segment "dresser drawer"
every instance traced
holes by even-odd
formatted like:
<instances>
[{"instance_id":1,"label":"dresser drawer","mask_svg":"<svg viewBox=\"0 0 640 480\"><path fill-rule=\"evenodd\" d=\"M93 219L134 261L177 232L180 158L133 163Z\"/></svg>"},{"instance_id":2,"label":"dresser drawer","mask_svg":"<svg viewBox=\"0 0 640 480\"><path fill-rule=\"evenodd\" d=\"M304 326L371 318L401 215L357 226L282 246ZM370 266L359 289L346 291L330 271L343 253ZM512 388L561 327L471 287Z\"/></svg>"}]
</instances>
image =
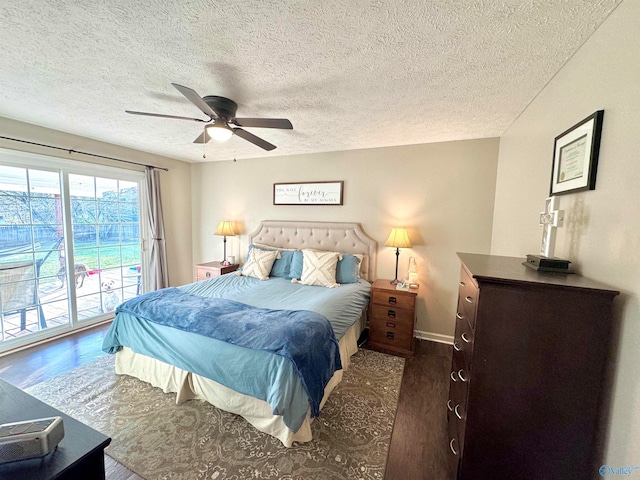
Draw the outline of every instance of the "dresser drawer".
<instances>
[{"instance_id":1,"label":"dresser drawer","mask_svg":"<svg viewBox=\"0 0 640 480\"><path fill-rule=\"evenodd\" d=\"M472 329L475 330L475 323L477 303L479 295L478 289L473 281L464 268L462 267L459 284L459 302L458 313L462 313L464 311L468 322ZM459 308L461 304L463 307Z\"/></svg>"},{"instance_id":2,"label":"dresser drawer","mask_svg":"<svg viewBox=\"0 0 640 480\"><path fill-rule=\"evenodd\" d=\"M196 281L200 281L220 276L221 274L220 269L218 268L196 267Z\"/></svg>"},{"instance_id":3,"label":"dresser drawer","mask_svg":"<svg viewBox=\"0 0 640 480\"><path fill-rule=\"evenodd\" d=\"M392 307L382 306L374 304L372 307L372 318L383 320L400 324L411 324L411 328L413 326L414 316L414 310L406 310Z\"/></svg>"},{"instance_id":4,"label":"dresser drawer","mask_svg":"<svg viewBox=\"0 0 640 480\"><path fill-rule=\"evenodd\" d=\"M377 290L373 290L372 295L372 303L375 305L387 306L402 309L413 310L415 303L415 295L406 295L399 292L388 292Z\"/></svg>"},{"instance_id":5,"label":"dresser drawer","mask_svg":"<svg viewBox=\"0 0 640 480\"><path fill-rule=\"evenodd\" d=\"M465 317L458 314L456 316L456 325L453 348L455 352L459 352L462 354L464 361L464 368L468 371L471 364L474 341L474 335Z\"/></svg>"}]
</instances>

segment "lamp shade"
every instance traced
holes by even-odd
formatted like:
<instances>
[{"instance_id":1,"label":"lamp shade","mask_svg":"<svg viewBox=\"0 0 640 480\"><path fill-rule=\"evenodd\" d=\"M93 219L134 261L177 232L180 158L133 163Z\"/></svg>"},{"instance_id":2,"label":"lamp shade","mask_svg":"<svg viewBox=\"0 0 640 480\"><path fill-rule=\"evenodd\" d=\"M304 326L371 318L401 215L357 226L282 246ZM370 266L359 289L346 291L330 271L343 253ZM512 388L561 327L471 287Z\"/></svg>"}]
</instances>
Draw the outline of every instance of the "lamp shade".
<instances>
[{"instance_id":1,"label":"lamp shade","mask_svg":"<svg viewBox=\"0 0 640 480\"><path fill-rule=\"evenodd\" d=\"M214 235L225 236L234 236L236 235L233 229L231 221L221 221L218 226L215 232L214 231Z\"/></svg>"},{"instance_id":2,"label":"lamp shade","mask_svg":"<svg viewBox=\"0 0 640 480\"><path fill-rule=\"evenodd\" d=\"M405 228L403 227L393 227L391 233L383 245L398 248L410 248L412 246Z\"/></svg>"}]
</instances>

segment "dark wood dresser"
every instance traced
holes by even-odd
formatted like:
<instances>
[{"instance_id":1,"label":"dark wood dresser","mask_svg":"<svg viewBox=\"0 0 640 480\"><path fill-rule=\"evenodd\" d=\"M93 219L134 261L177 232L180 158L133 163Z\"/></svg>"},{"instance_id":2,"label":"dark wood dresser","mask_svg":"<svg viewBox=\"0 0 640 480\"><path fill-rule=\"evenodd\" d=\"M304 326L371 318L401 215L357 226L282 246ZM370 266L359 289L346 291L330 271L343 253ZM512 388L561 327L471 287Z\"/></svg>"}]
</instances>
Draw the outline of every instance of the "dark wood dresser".
<instances>
[{"instance_id":1,"label":"dark wood dresser","mask_svg":"<svg viewBox=\"0 0 640 480\"><path fill-rule=\"evenodd\" d=\"M618 292L578 275L539 272L522 265L523 258L468 254L457 254L462 262L450 383L449 399L447 404L450 478L466 480L561 479L587 479L598 477L600 417L605 387L606 366L613 323L612 302Z\"/></svg>"}]
</instances>

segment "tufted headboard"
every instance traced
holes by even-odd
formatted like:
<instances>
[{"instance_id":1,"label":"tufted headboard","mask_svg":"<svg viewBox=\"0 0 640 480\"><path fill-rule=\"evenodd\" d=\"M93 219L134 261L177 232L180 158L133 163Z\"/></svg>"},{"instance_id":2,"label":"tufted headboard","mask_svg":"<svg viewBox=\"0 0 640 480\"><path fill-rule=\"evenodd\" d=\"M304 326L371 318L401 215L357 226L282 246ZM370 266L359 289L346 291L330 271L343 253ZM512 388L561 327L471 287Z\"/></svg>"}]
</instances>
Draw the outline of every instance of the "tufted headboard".
<instances>
[{"instance_id":1,"label":"tufted headboard","mask_svg":"<svg viewBox=\"0 0 640 480\"><path fill-rule=\"evenodd\" d=\"M358 223L334 222L280 221L270 221L262 221L258 229L247 237L250 244L258 243L283 248L292 248L301 249L308 248L322 250L343 252L355 254L363 254L364 258L361 267L361 277L369 281L374 281L376 273L376 267L377 241L365 234Z\"/></svg>"}]
</instances>

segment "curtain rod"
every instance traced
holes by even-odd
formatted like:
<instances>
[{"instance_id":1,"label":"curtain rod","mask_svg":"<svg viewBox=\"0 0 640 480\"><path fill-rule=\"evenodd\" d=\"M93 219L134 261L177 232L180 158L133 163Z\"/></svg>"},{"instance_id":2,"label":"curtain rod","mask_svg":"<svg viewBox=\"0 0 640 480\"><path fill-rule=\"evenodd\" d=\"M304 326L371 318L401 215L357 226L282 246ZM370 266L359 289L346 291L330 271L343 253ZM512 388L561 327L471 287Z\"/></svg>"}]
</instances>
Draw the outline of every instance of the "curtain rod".
<instances>
[{"instance_id":1,"label":"curtain rod","mask_svg":"<svg viewBox=\"0 0 640 480\"><path fill-rule=\"evenodd\" d=\"M60 150L67 152L71 154L75 153L90 156L126 163L160 170L169 171L168 168L154 166L136 162L96 154L70 149L44 144L23 140L4 136L0 136L0 139L4 139L48 148Z\"/></svg>"}]
</instances>

